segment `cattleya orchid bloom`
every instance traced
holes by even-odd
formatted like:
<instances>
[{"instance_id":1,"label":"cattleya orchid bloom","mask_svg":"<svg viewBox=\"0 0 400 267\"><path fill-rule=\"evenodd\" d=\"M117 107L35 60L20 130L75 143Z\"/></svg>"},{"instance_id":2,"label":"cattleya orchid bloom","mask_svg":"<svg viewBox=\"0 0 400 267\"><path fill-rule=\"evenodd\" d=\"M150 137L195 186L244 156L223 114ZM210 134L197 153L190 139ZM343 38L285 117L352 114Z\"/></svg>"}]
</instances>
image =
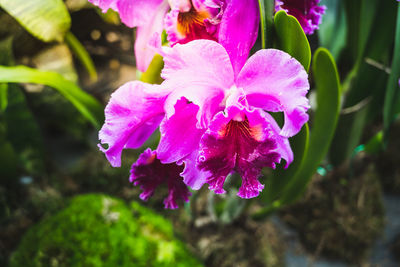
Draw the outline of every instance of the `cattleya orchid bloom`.
<instances>
[{"instance_id":1,"label":"cattleya orchid bloom","mask_svg":"<svg viewBox=\"0 0 400 267\"><path fill-rule=\"evenodd\" d=\"M126 148L139 148L156 129L160 127L161 138L156 151L146 150L132 167L131 181L142 188L143 192L141 198L146 200L160 183L168 184L169 193L164 203L167 208L175 208L177 200L188 200L189 193L186 185L197 191L205 183L217 194L224 193L223 185L228 175L233 172L239 173L243 180L237 196L244 198L252 198L257 196L264 186L258 180L263 167L273 167L283 159L286 163L286 168L293 160L293 155L288 138L298 133L303 125L308 119L309 104L306 95L309 89L308 76L301 64L285 52L274 49L259 50L247 60L230 56L224 46L212 40L195 40L183 45L177 44L172 47L162 47L160 52L164 58L165 65L161 75L165 80L161 85L152 85L136 81L127 83L114 92L105 110L106 121L99 133L100 144L107 144L108 148L98 145L113 166L121 166L121 151ZM284 124L282 129L268 112L283 112Z\"/></svg>"},{"instance_id":2,"label":"cattleya orchid bloom","mask_svg":"<svg viewBox=\"0 0 400 267\"><path fill-rule=\"evenodd\" d=\"M299 22L304 31L308 35L313 34L315 30L317 30L322 21L322 16L325 12L326 8L325 6L318 6L320 0L275 0L275 11L284 10L290 15L294 16Z\"/></svg>"},{"instance_id":3,"label":"cattleya orchid bloom","mask_svg":"<svg viewBox=\"0 0 400 267\"><path fill-rule=\"evenodd\" d=\"M145 71L149 65L155 53L155 52L149 45L153 38L161 39L161 34L165 28L167 34L167 38L172 46L178 43L183 44L198 39L208 39L216 41L222 44L227 50L230 56L236 63L239 58L245 60L251 48L257 39L259 20L258 0L167 0L87 0L100 7L105 12L110 8L118 12L123 23L130 27L137 27L135 47L137 66L140 71Z\"/></svg>"}]
</instances>

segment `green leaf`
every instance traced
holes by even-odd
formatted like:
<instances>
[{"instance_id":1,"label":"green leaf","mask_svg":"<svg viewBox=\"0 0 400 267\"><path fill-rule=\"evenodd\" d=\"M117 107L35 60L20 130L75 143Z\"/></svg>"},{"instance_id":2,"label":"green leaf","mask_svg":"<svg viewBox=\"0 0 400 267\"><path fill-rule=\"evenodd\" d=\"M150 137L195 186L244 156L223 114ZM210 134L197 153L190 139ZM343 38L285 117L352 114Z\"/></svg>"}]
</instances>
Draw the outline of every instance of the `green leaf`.
<instances>
[{"instance_id":1,"label":"green leaf","mask_svg":"<svg viewBox=\"0 0 400 267\"><path fill-rule=\"evenodd\" d=\"M263 203L264 207L252 215L253 219L259 220L264 218L270 215L276 208L280 206L280 202L273 202L283 194L285 188L294 177L299 168L302 164L305 156L308 149L309 135L309 128L307 122L302 128L300 132L289 140L294 154L294 160L287 169L283 169L286 163L282 163L275 169L271 175L266 178L265 188L261 193L260 198Z\"/></svg>"},{"instance_id":2,"label":"green leaf","mask_svg":"<svg viewBox=\"0 0 400 267\"><path fill-rule=\"evenodd\" d=\"M370 37L373 24L375 17L382 17L376 15L381 13L377 12L378 5L385 5L382 1L376 0L370 0L366 1L360 0L345 0L344 3L346 13L347 25L348 29L347 34L347 48L350 53L350 58L352 64L356 63L355 68L358 68L364 55L365 49L367 45L369 36Z\"/></svg>"},{"instance_id":3,"label":"green leaf","mask_svg":"<svg viewBox=\"0 0 400 267\"><path fill-rule=\"evenodd\" d=\"M258 0L260 13L261 33L262 44L262 48L264 49L272 46L272 42L273 38L272 39L273 31L273 14L275 10L275 1L273 0Z\"/></svg>"},{"instance_id":4,"label":"green leaf","mask_svg":"<svg viewBox=\"0 0 400 267\"><path fill-rule=\"evenodd\" d=\"M357 56L358 60L361 60L364 54L365 48L366 48L368 39L371 34L371 30L373 25L374 18L378 15L376 11L378 6L382 2L379 0L369 0L367 1L361 1L361 6L357 7L360 9L360 19L359 26L360 24L359 32L359 36L357 52ZM354 0L351 1L354 2Z\"/></svg>"},{"instance_id":5,"label":"green leaf","mask_svg":"<svg viewBox=\"0 0 400 267\"><path fill-rule=\"evenodd\" d=\"M327 48L331 52L333 57L334 57L336 61L339 57L341 51L345 46L347 26L344 11L343 1L331 0L325 0L323 3L327 8L323 17L322 22L319 27L318 34L320 46Z\"/></svg>"},{"instance_id":6,"label":"green leaf","mask_svg":"<svg viewBox=\"0 0 400 267\"><path fill-rule=\"evenodd\" d=\"M13 63L12 46L13 39L14 38L10 37L0 41L0 65L12 65ZM0 113L1 115L3 111L4 112L7 107L8 103L8 96L7 98L8 92L8 85L6 84L0 84Z\"/></svg>"},{"instance_id":7,"label":"green leaf","mask_svg":"<svg viewBox=\"0 0 400 267\"><path fill-rule=\"evenodd\" d=\"M7 98L8 92L8 85L6 84L0 84L0 114L2 114L5 110L7 108L8 102L8 96Z\"/></svg>"},{"instance_id":8,"label":"green leaf","mask_svg":"<svg viewBox=\"0 0 400 267\"><path fill-rule=\"evenodd\" d=\"M44 160L43 141L40 129L27 103L26 98L21 88L15 84L9 84L9 94L8 98L9 104L4 115L7 128L7 133L6 138L12 145L17 154L20 165L24 170L31 174L37 174L44 170Z\"/></svg>"},{"instance_id":9,"label":"green leaf","mask_svg":"<svg viewBox=\"0 0 400 267\"><path fill-rule=\"evenodd\" d=\"M344 160L349 159L352 155L354 150L359 143L362 135L367 118L368 110L368 106L364 105L359 108L356 112L341 115L338 124L332 144L329 153L329 158L331 163L336 166L340 165Z\"/></svg>"},{"instance_id":10,"label":"green leaf","mask_svg":"<svg viewBox=\"0 0 400 267\"><path fill-rule=\"evenodd\" d=\"M282 50L286 52L296 59L302 64L306 71L308 71L310 65L311 59L311 51L309 43L307 38L301 26L295 17L287 15L285 11L281 10L276 13L274 18L274 22L275 30L277 37L277 47Z\"/></svg>"},{"instance_id":11,"label":"green leaf","mask_svg":"<svg viewBox=\"0 0 400 267\"><path fill-rule=\"evenodd\" d=\"M359 145L365 125L381 113L382 109L385 90L381 90L386 87L388 76L385 68L388 64L392 52L392 48L389 44L393 44L395 30L397 5L394 1L384 1L377 8L377 14L385 14L385 16L377 16L373 22L371 34L368 40L363 58L359 67L355 70L354 77L350 83L344 83L343 87L346 94L343 106L345 110L359 107L352 112L341 115L339 121L333 142L332 143L330 154L331 163L338 165L350 158L355 148ZM371 61L379 63L380 67L370 63ZM342 66L347 65L342 62Z\"/></svg>"},{"instance_id":12,"label":"green leaf","mask_svg":"<svg viewBox=\"0 0 400 267\"><path fill-rule=\"evenodd\" d=\"M0 168L2 172L2 174L0 178L0 180L3 185L15 179L17 175L17 164L18 160L15 152L10 142L6 141L4 142L0 142Z\"/></svg>"},{"instance_id":13,"label":"green leaf","mask_svg":"<svg viewBox=\"0 0 400 267\"><path fill-rule=\"evenodd\" d=\"M164 65L163 57L161 55L157 54L153 57L153 58L149 66L145 72L141 74L140 80L143 82L153 84L159 84L163 81L160 75Z\"/></svg>"},{"instance_id":14,"label":"green leaf","mask_svg":"<svg viewBox=\"0 0 400 267\"><path fill-rule=\"evenodd\" d=\"M294 160L286 170L284 167L286 162L280 163L270 176L266 177L266 185L260 196L264 204L268 205L272 203L277 197L281 195L284 188L290 181L294 176L297 171L301 165L308 147L309 135L309 129L308 124L305 124L299 133L290 139L290 143L294 154Z\"/></svg>"},{"instance_id":15,"label":"green leaf","mask_svg":"<svg viewBox=\"0 0 400 267\"><path fill-rule=\"evenodd\" d=\"M0 65L13 65L14 63L14 57L12 51L13 37L9 37L0 41Z\"/></svg>"},{"instance_id":16,"label":"green leaf","mask_svg":"<svg viewBox=\"0 0 400 267\"><path fill-rule=\"evenodd\" d=\"M67 99L97 128L99 128L104 119L103 114L103 106L93 97L85 92L74 83L67 80L57 73L47 71L43 71L23 66L10 67L0 66L0 83L32 83L45 85L53 88L63 95Z\"/></svg>"},{"instance_id":17,"label":"green leaf","mask_svg":"<svg viewBox=\"0 0 400 267\"><path fill-rule=\"evenodd\" d=\"M69 14L65 5L62 0L0 0L0 6L18 21L26 30L39 39L46 42L55 41L62 41L66 32L69 30L71 22Z\"/></svg>"},{"instance_id":18,"label":"green leaf","mask_svg":"<svg viewBox=\"0 0 400 267\"><path fill-rule=\"evenodd\" d=\"M400 86L399 82L400 76L400 6L398 6L397 11L397 18L395 35L394 54L392 60L392 64L391 71L387 85L385 98L383 116L384 114L384 123L385 137L393 121L396 117L400 111L399 104L400 106Z\"/></svg>"},{"instance_id":19,"label":"green leaf","mask_svg":"<svg viewBox=\"0 0 400 267\"><path fill-rule=\"evenodd\" d=\"M383 150L383 131L380 131L372 137L364 146L364 151L365 151L370 154L377 154Z\"/></svg>"},{"instance_id":20,"label":"green leaf","mask_svg":"<svg viewBox=\"0 0 400 267\"><path fill-rule=\"evenodd\" d=\"M317 91L317 106L311 131L309 145L304 160L295 176L285 190L280 202L282 204L287 204L292 202L298 198L304 191L307 185L318 166L325 156L328 151L335 130L340 108L340 97L341 91L339 78L335 62L328 50L322 48L318 48L314 55L313 64L312 68Z\"/></svg>"},{"instance_id":21,"label":"green leaf","mask_svg":"<svg viewBox=\"0 0 400 267\"><path fill-rule=\"evenodd\" d=\"M65 40L68 45L75 54L82 64L86 69L92 81L96 81L97 79L97 74L95 66L89 54L85 48L75 36L70 32L68 32L65 37Z\"/></svg>"}]
</instances>

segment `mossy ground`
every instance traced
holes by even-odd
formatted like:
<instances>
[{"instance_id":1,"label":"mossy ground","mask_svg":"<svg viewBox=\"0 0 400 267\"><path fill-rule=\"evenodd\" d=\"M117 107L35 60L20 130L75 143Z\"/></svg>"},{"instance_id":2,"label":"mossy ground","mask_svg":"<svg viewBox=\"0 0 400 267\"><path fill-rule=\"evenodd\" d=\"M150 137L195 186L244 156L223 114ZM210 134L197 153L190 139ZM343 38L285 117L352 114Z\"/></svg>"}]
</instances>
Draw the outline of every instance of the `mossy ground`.
<instances>
[{"instance_id":1,"label":"mossy ground","mask_svg":"<svg viewBox=\"0 0 400 267\"><path fill-rule=\"evenodd\" d=\"M65 209L54 215L46 218L28 230L15 253L11 257L10 266L201 266L197 260L190 254L182 243L174 238L172 226L167 220L135 202L128 207L120 200L103 195L90 194L75 197Z\"/></svg>"}]
</instances>

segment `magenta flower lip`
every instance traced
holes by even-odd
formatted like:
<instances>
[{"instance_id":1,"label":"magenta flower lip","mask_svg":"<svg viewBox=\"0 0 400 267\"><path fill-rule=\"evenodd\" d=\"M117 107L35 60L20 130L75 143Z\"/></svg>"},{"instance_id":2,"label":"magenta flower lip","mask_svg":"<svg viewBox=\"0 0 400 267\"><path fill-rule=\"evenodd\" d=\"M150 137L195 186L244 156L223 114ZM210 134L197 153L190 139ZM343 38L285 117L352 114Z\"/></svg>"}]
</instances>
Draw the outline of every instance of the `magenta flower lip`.
<instances>
[{"instance_id":1,"label":"magenta flower lip","mask_svg":"<svg viewBox=\"0 0 400 267\"><path fill-rule=\"evenodd\" d=\"M242 176L243 182L239 190L238 195L243 198L251 198L257 196L264 187L257 179L263 167L268 167L275 168L275 163L279 163L281 158L276 140L279 136L279 132L274 132L270 125L275 121L269 121L257 110L248 111L243 107L231 106L226 113L222 112L218 113L203 136L200 142L200 148L198 160L198 167L202 170L210 172L207 182L211 190L218 194L225 193L223 186L226 176L233 171L237 172Z\"/></svg>"}]
</instances>

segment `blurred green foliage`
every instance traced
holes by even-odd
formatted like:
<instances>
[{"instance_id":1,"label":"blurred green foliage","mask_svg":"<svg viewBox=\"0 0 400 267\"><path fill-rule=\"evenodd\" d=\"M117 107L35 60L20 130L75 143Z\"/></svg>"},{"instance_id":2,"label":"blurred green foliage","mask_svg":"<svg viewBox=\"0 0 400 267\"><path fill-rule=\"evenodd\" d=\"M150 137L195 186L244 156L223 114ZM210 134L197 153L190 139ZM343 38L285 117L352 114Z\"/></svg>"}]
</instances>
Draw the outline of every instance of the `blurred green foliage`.
<instances>
[{"instance_id":1,"label":"blurred green foliage","mask_svg":"<svg viewBox=\"0 0 400 267\"><path fill-rule=\"evenodd\" d=\"M181 242L174 238L172 225L169 221L134 202L128 207L120 200L104 195L90 194L74 197L66 208L53 216L48 217L30 229L23 238L18 249L11 257L10 266L151 266L202 266L199 262L190 254Z\"/></svg>"},{"instance_id":2,"label":"blurred green foliage","mask_svg":"<svg viewBox=\"0 0 400 267\"><path fill-rule=\"evenodd\" d=\"M0 6L10 14L28 31L37 38L46 42L55 41L62 41L65 33L69 30L71 23L71 19L67 9L62 0L32 0L28 1L24 0L15 0L11 1L7 0L0 0Z\"/></svg>"}]
</instances>

